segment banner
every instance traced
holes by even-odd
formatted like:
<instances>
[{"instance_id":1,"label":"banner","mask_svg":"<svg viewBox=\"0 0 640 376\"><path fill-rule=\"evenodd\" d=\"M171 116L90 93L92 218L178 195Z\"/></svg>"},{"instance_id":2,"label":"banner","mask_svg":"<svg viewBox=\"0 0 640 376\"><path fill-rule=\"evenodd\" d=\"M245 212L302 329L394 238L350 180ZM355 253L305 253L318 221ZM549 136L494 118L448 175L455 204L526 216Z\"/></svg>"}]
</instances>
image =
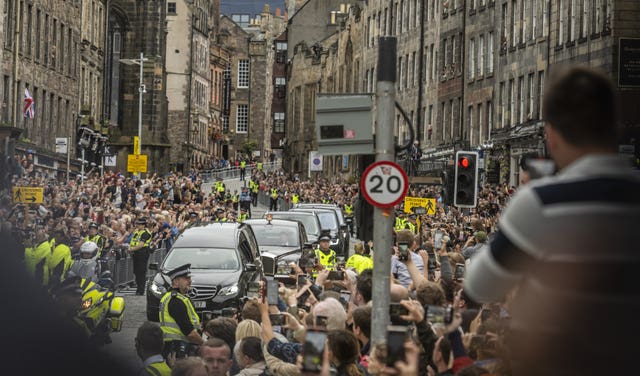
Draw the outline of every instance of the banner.
<instances>
[{"instance_id":1,"label":"banner","mask_svg":"<svg viewBox=\"0 0 640 376\"><path fill-rule=\"evenodd\" d=\"M323 168L323 155L321 154L317 151L310 151L309 154L309 171L317 171L322 172Z\"/></svg>"},{"instance_id":2,"label":"banner","mask_svg":"<svg viewBox=\"0 0 640 376\"><path fill-rule=\"evenodd\" d=\"M66 154L68 149L68 140L66 137L62 138L56 137L55 142L55 147L56 153Z\"/></svg>"}]
</instances>

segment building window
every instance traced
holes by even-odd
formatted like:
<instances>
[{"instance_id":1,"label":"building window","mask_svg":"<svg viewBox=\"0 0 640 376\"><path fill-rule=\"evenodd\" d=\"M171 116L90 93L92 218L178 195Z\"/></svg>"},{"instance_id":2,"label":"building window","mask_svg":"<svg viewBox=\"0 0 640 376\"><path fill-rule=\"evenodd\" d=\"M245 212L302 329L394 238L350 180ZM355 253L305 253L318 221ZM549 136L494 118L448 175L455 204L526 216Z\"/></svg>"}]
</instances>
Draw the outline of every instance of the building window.
<instances>
[{"instance_id":1,"label":"building window","mask_svg":"<svg viewBox=\"0 0 640 376\"><path fill-rule=\"evenodd\" d=\"M249 60L239 60L238 63L238 85L237 83L238 88L248 88L249 86Z\"/></svg>"},{"instance_id":2,"label":"building window","mask_svg":"<svg viewBox=\"0 0 640 376\"><path fill-rule=\"evenodd\" d=\"M481 34L478 39L478 57L477 72L478 76L482 76L484 72L484 36L485 35Z\"/></svg>"},{"instance_id":3,"label":"building window","mask_svg":"<svg viewBox=\"0 0 640 376\"><path fill-rule=\"evenodd\" d=\"M525 93L524 80L524 76L520 76L518 80L518 102L519 100L518 107L518 123L523 123L524 121L525 108L524 110L525 103Z\"/></svg>"},{"instance_id":4,"label":"building window","mask_svg":"<svg viewBox=\"0 0 640 376\"><path fill-rule=\"evenodd\" d=\"M574 41L575 39L576 17L576 0L568 0L568 4L569 8L567 13L569 18L569 30L568 41Z\"/></svg>"},{"instance_id":5,"label":"building window","mask_svg":"<svg viewBox=\"0 0 640 376\"><path fill-rule=\"evenodd\" d=\"M406 86L409 87L413 86L414 74L413 68L414 66L412 58L415 58L415 53L412 55L407 55L407 82Z\"/></svg>"},{"instance_id":6,"label":"building window","mask_svg":"<svg viewBox=\"0 0 640 376\"><path fill-rule=\"evenodd\" d=\"M557 14L562 16L558 16L558 22L557 41L557 45L562 45L563 41L565 24L563 11L564 9L564 0L558 0L558 3Z\"/></svg>"},{"instance_id":7,"label":"building window","mask_svg":"<svg viewBox=\"0 0 640 376\"><path fill-rule=\"evenodd\" d=\"M285 86L286 84L286 78L284 77L276 77L275 80L275 85L278 86Z\"/></svg>"},{"instance_id":8,"label":"building window","mask_svg":"<svg viewBox=\"0 0 640 376\"><path fill-rule=\"evenodd\" d=\"M223 132L228 132L229 130L229 117L225 115L225 116L222 117L222 124Z\"/></svg>"},{"instance_id":9,"label":"building window","mask_svg":"<svg viewBox=\"0 0 640 376\"><path fill-rule=\"evenodd\" d=\"M547 26L549 21L548 20L548 13L549 1L547 0L543 0L542 3L542 34L545 38L548 34L548 28Z\"/></svg>"},{"instance_id":10,"label":"building window","mask_svg":"<svg viewBox=\"0 0 640 376\"><path fill-rule=\"evenodd\" d=\"M498 128L502 128L504 126L505 122L506 113L505 108L505 84L504 82L500 82L499 88L498 105L498 109L500 113L499 119Z\"/></svg>"},{"instance_id":11,"label":"building window","mask_svg":"<svg viewBox=\"0 0 640 376\"><path fill-rule=\"evenodd\" d=\"M171 15L175 15L177 11L176 2L168 2L167 5L167 14Z\"/></svg>"},{"instance_id":12,"label":"building window","mask_svg":"<svg viewBox=\"0 0 640 376\"><path fill-rule=\"evenodd\" d=\"M248 133L248 105L244 104L239 104L237 108L236 117L236 133Z\"/></svg>"},{"instance_id":13,"label":"building window","mask_svg":"<svg viewBox=\"0 0 640 376\"><path fill-rule=\"evenodd\" d=\"M478 131L478 144L482 144L486 138L486 131L483 127L483 108L481 102L477 107L477 119L478 127L477 125Z\"/></svg>"},{"instance_id":14,"label":"building window","mask_svg":"<svg viewBox=\"0 0 640 376\"><path fill-rule=\"evenodd\" d=\"M472 39L470 39L469 50L469 78L473 79L475 74L475 41L472 37Z\"/></svg>"},{"instance_id":15,"label":"building window","mask_svg":"<svg viewBox=\"0 0 640 376\"><path fill-rule=\"evenodd\" d=\"M537 118L539 119L542 118L543 105L544 101L544 71L539 71L538 74L538 95L539 99L538 104L538 114Z\"/></svg>"},{"instance_id":16,"label":"building window","mask_svg":"<svg viewBox=\"0 0 640 376\"><path fill-rule=\"evenodd\" d=\"M287 51L288 47L287 42L277 42L276 45L276 50L279 51Z\"/></svg>"},{"instance_id":17,"label":"building window","mask_svg":"<svg viewBox=\"0 0 640 376\"><path fill-rule=\"evenodd\" d=\"M274 133L285 133L285 113L283 112L278 112L274 113Z\"/></svg>"},{"instance_id":18,"label":"building window","mask_svg":"<svg viewBox=\"0 0 640 376\"><path fill-rule=\"evenodd\" d=\"M487 140L491 139L491 132L493 128L493 110L492 103L491 101L487 101L486 107L487 117L487 124L486 126L487 130L486 134Z\"/></svg>"},{"instance_id":19,"label":"building window","mask_svg":"<svg viewBox=\"0 0 640 376\"><path fill-rule=\"evenodd\" d=\"M444 132L445 128L445 102L441 102L440 109L440 116L441 120L439 125L437 134L438 134L440 140L443 141L445 140Z\"/></svg>"},{"instance_id":20,"label":"building window","mask_svg":"<svg viewBox=\"0 0 640 376\"><path fill-rule=\"evenodd\" d=\"M536 31L537 26L538 8L538 0L532 0L531 3L531 15L532 13L531 20L531 39L534 40L537 38Z\"/></svg>"},{"instance_id":21,"label":"building window","mask_svg":"<svg viewBox=\"0 0 640 376\"><path fill-rule=\"evenodd\" d=\"M249 26L250 16L249 14L233 14L231 18L237 24L242 28L245 28Z\"/></svg>"},{"instance_id":22,"label":"building window","mask_svg":"<svg viewBox=\"0 0 640 376\"><path fill-rule=\"evenodd\" d=\"M476 144L475 140L475 136L473 118L473 105L469 105L471 106L468 106L468 127L467 127L469 139L471 145L475 145Z\"/></svg>"},{"instance_id":23,"label":"building window","mask_svg":"<svg viewBox=\"0 0 640 376\"><path fill-rule=\"evenodd\" d=\"M519 41L521 44L525 42L526 25L525 12L525 1L521 1L520 6L520 23L519 28L520 34Z\"/></svg>"},{"instance_id":24,"label":"building window","mask_svg":"<svg viewBox=\"0 0 640 376\"><path fill-rule=\"evenodd\" d=\"M588 26L588 4L587 0L581 0L581 6L582 14L581 18L580 35L581 38L585 38L587 34Z\"/></svg>"},{"instance_id":25,"label":"building window","mask_svg":"<svg viewBox=\"0 0 640 376\"><path fill-rule=\"evenodd\" d=\"M501 52L505 52L508 45L508 22L507 17L508 13L507 6L507 2L502 5L502 24L501 47Z\"/></svg>"},{"instance_id":26,"label":"building window","mask_svg":"<svg viewBox=\"0 0 640 376\"><path fill-rule=\"evenodd\" d=\"M513 0L512 2L511 17L510 24L511 34L510 32L511 40L511 46L514 47L516 46L516 35L517 37L516 29L517 7L517 0Z\"/></svg>"},{"instance_id":27,"label":"building window","mask_svg":"<svg viewBox=\"0 0 640 376\"><path fill-rule=\"evenodd\" d=\"M494 41L493 32L489 32L488 34L487 43L487 56L486 60L487 69L487 73L492 73L493 71L494 48Z\"/></svg>"},{"instance_id":28,"label":"building window","mask_svg":"<svg viewBox=\"0 0 640 376\"><path fill-rule=\"evenodd\" d=\"M506 125L509 126L515 123L515 113L516 103L515 88L514 79L510 79L509 82L509 99L507 109L508 114L507 121Z\"/></svg>"},{"instance_id":29,"label":"building window","mask_svg":"<svg viewBox=\"0 0 640 376\"><path fill-rule=\"evenodd\" d=\"M534 92L535 88L534 77L534 73L530 73L528 77L528 91L527 120L532 120L534 117Z\"/></svg>"},{"instance_id":30,"label":"building window","mask_svg":"<svg viewBox=\"0 0 640 376\"><path fill-rule=\"evenodd\" d=\"M402 90L403 74L403 57L399 57L399 63L398 65L399 71L398 78L399 76L398 86L399 90Z\"/></svg>"}]
</instances>

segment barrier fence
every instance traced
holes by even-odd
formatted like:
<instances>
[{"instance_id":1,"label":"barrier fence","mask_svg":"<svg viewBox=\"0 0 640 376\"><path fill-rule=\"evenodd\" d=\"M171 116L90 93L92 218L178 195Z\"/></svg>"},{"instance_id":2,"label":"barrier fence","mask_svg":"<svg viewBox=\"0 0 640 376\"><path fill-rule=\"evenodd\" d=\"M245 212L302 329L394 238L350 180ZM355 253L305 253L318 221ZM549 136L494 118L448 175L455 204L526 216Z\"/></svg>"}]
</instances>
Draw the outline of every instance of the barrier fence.
<instances>
[{"instance_id":1,"label":"barrier fence","mask_svg":"<svg viewBox=\"0 0 640 376\"><path fill-rule=\"evenodd\" d=\"M233 166L220 169L203 170L199 173L203 182L209 182L214 181L219 178L224 180L225 179L235 179L240 177L240 167ZM281 166L281 162L272 162L268 163L264 163L262 170L266 173L270 173L278 170ZM247 166L245 170L246 177L252 176L253 172L257 167Z\"/></svg>"},{"instance_id":2,"label":"barrier fence","mask_svg":"<svg viewBox=\"0 0 640 376\"><path fill-rule=\"evenodd\" d=\"M270 208L271 198L268 192L260 191L258 193L258 203L265 206L266 208ZM277 199L277 211L286 211L290 209L293 205L282 197Z\"/></svg>"},{"instance_id":3,"label":"barrier fence","mask_svg":"<svg viewBox=\"0 0 640 376\"><path fill-rule=\"evenodd\" d=\"M102 261L103 271L105 266L111 273L114 283L118 289L122 288L134 282L135 278L133 264L133 259L130 255L125 253L122 258L117 259L115 256L111 256L106 261ZM151 254L149 258L149 263L159 263L163 260L167 253L167 249L158 249ZM147 278L151 278L157 272L147 269Z\"/></svg>"}]
</instances>

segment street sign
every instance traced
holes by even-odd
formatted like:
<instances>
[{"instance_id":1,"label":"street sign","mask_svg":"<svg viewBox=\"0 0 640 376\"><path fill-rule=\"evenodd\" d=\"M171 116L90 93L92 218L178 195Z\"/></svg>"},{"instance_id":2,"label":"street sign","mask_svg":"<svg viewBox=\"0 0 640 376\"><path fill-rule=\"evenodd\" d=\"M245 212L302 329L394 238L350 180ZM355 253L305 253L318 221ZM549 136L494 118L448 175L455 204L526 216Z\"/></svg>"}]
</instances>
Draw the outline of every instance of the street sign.
<instances>
[{"instance_id":1,"label":"street sign","mask_svg":"<svg viewBox=\"0 0 640 376\"><path fill-rule=\"evenodd\" d=\"M409 213L435 215L436 211L436 199L434 198L407 197L406 197L405 196L404 203L404 213ZM423 213L419 213L419 209L423 209L424 211Z\"/></svg>"},{"instance_id":2,"label":"street sign","mask_svg":"<svg viewBox=\"0 0 640 376\"><path fill-rule=\"evenodd\" d=\"M147 155L143 155L129 154L128 156L127 171L135 173L140 172L147 173Z\"/></svg>"},{"instance_id":3,"label":"street sign","mask_svg":"<svg viewBox=\"0 0 640 376\"><path fill-rule=\"evenodd\" d=\"M103 155L107 156L111 156L115 154L111 146L104 146L102 152Z\"/></svg>"},{"instance_id":4,"label":"street sign","mask_svg":"<svg viewBox=\"0 0 640 376\"><path fill-rule=\"evenodd\" d=\"M27 204L42 203L43 201L43 188L39 187L13 187L13 199L14 203L29 203Z\"/></svg>"},{"instance_id":5,"label":"street sign","mask_svg":"<svg viewBox=\"0 0 640 376\"><path fill-rule=\"evenodd\" d=\"M104 166L111 167L115 167L117 164L117 157L114 155L105 155L104 160Z\"/></svg>"},{"instance_id":6,"label":"street sign","mask_svg":"<svg viewBox=\"0 0 640 376\"><path fill-rule=\"evenodd\" d=\"M400 203L406 194L409 185L406 173L398 164L388 161L379 161L369 166L365 171L361 180L360 186L364 197L371 205L381 208L390 208Z\"/></svg>"},{"instance_id":7,"label":"street sign","mask_svg":"<svg viewBox=\"0 0 640 376\"><path fill-rule=\"evenodd\" d=\"M138 136L134 136L134 144L133 149L134 155L139 155L141 154L140 147L139 138Z\"/></svg>"},{"instance_id":8,"label":"street sign","mask_svg":"<svg viewBox=\"0 0 640 376\"><path fill-rule=\"evenodd\" d=\"M64 137L63 138L57 137L56 136L55 143L56 153L66 154L68 150L68 138Z\"/></svg>"}]
</instances>

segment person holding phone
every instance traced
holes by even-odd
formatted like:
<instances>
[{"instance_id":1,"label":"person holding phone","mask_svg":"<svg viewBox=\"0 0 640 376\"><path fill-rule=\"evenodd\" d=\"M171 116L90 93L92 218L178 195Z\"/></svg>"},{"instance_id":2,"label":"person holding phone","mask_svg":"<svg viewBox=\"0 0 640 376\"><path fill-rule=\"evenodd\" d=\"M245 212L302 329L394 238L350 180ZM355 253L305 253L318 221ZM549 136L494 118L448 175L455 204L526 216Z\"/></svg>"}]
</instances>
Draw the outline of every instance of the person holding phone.
<instances>
[{"instance_id":1,"label":"person holding phone","mask_svg":"<svg viewBox=\"0 0 640 376\"><path fill-rule=\"evenodd\" d=\"M406 265L407 261L411 260L421 275L424 271L424 261L422 257L415 252L417 252L418 244L413 233L408 230L400 230L396 236L396 245L394 248L394 255L392 256L391 271L398 283L409 289L412 281L411 275ZM406 244L406 258L400 252L400 248L401 244L404 249Z\"/></svg>"}]
</instances>

